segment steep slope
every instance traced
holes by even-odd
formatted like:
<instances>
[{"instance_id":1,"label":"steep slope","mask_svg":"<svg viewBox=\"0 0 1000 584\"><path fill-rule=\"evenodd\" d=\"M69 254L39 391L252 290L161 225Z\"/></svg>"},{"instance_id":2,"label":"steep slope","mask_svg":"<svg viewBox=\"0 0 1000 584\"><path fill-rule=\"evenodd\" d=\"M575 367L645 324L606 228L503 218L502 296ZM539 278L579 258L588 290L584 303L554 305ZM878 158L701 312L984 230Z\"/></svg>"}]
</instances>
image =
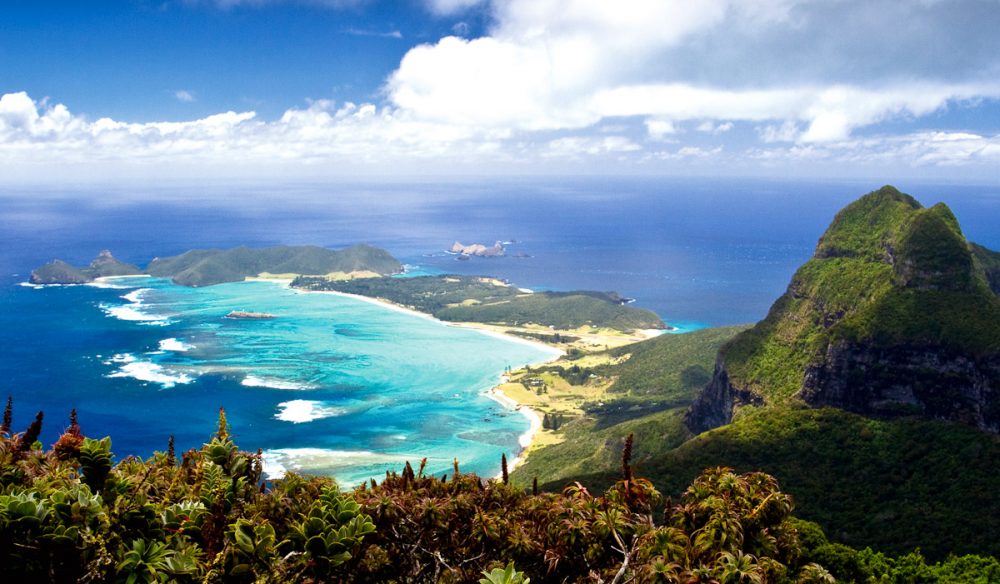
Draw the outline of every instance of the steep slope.
<instances>
[{"instance_id":1,"label":"steep slope","mask_svg":"<svg viewBox=\"0 0 1000 584\"><path fill-rule=\"evenodd\" d=\"M570 421L558 431L562 441L532 451L513 474L515 482L528 486L534 478L557 489L580 476L606 471L613 482L620 468L622 446L627 435L635 434L634 462L640 469L691 436L684 424L684 414L708 376L716 353L721 345L746 327L723 327L676 335L666 335L607 351L606 355L625 361L590 368L598 382L613 379L603 402L583 405L585 415ZM556 364L571 367L572 360Z\"/></svg>"},{"instance_id":2,"label":"steep slope","mask_svg":"<svg viewBox=\"0 0 1000 584\"><path fill-rule=\"evenodd\" d=\"M116 259L109 250L102 250L96 258L86 268L77 268L61 260L55 260L36 269L31 272L30 282L37 284L67 284L86 283L100 277L135 275L141 274L139 268Z\"/></svg>"},{"instance_id":3,"label":"steep slope","mask_svg":"<svg viewBox=\"0 0 1000 584\"><path fill-rule=\"evenodd\" d=\"M117 276L138 275L142 273L137 266L123 262L114 257L109 250L102 250L97 257L93 260L85 271L94 277L106 277Z\"/></svg>"},{"instance_id":4,"label":"steep slope","mask_svg":"<svg viewBox=\"0 0 1000 584\"><path fill-rule=\"evenodd\" d=\"M865 415L885 416L912 415L958 421L995 433L1000 428L1000 299L989 286L999 263L995 253L967 243L953 214L943 203L924 209L915 199L888 186L866 195L841 211L820 240L813 258L796 272L785 294L775 302L766 318L721 349L712 378L687 415L688 427L699 433L727 423L745 406L777 405L801 402L814 406L829 405Z\"/></svg>"}]
</instances>

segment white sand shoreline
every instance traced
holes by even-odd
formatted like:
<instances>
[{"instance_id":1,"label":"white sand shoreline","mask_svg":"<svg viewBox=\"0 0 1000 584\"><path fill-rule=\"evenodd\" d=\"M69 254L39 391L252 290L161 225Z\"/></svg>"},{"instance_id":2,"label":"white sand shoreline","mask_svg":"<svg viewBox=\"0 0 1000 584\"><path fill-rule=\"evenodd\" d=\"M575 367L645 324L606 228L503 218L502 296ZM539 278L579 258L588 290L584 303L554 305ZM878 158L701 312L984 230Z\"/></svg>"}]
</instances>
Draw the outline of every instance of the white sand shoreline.
<instances>
[{"instance_id":1,"label":"white sand shoreline","mask_svg":"<svg viewBox=\"0 0 1000 584\"><path fill-rule=\"evenodd\" d=\"M509 409L519 412L529 420L529 429L520 435L518 440L520 448L508 462L508 471L512 472L525 460L527 451L532 444L538 432L542 429L543 423L542 416L534 409L518 402L509 396L497 385L482 394ZM498 479L502 477L502 471L493 478Z\"/></svg>"}]
</instances>

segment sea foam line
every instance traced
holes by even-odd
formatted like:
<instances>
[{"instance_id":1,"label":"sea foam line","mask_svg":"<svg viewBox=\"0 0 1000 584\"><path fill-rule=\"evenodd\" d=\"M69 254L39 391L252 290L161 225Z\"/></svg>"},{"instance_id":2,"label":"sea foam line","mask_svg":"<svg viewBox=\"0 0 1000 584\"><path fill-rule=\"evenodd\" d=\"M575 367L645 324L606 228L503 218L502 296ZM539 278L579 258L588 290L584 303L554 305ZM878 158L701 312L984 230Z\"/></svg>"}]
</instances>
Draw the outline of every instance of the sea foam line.
<instances>
[{"instance_id":1,"label":"sea foam line","mask_svg":"<svg viewBox=\"0 0 1000 584\"><path fill-rule=\"evenodd\" d=\"M120 297L130 303L122 305L113 305L102 303L98 306L109 316L124 321L135 322L140 324L158 326L165 326L171 324L170 320L164 316L145 312L142 309L143 305L143 296L152 289L149 288L139 288Z\"/></svg>"},{"instance_id":2,"label":"sea foam line","mask_svg":"<svg viewBox=\"0 0 1000 584\"><path fill-rule=\"evenodd\" d=\"M172 337L159 341L159 351L185 352L194 348L194 346Z\"/></svg>"},{"instance_id":3,"label":"sea foam line","mask_svg":"<svg viewBox=\"0 0 1000 584\"><path fill-rule=\"evenodd\" d=\"M297 424L310 422L316 420L343 415L346 411L345 409L326 405L326 402L310 400L293 400L284 402L278 404L279 412L274 415L274 418L280 420Z\"/></svg>"},{"instance_id":4,"label":"sea foam line","mask_svg":"<svg viewBox=\"0 0 1000 584\"><path fill-rule=\"evenodd\" d=\"M314 387L308 384L270 377L257 376L253 375L248 375L241 381L241 385L249 387L260 387L284 390L303 390L314 389Z\"/></svg>"},{"instance_id":5,"label":"sea foam line","mask_svg":"<svg viewBox=\"0 0 1000 584\"><path fill-rule=\"evenodd\" d=\"M171 388L178 384L187 384L192 382L195 378L185 373L171 372L160 365L149 361L140 361L132 354L119 354L111 358L106 364L116 363L121 365L118 370L107 375L108 378L131 378L141 381L160 384L165 389Z\"/></svg>"},{"instance_id":6,"label":"sea foam line","mask_svg":"<svg viewBox=\"0 0 1000 584\"><path fill-rule=\"evenodd\" d=\"M318 448L282 448L265 450L262 455L264 472L267 478L273 480L282 478L289 470L296 471L324 470L334 468L347 468L367 465L386 464L400 464L415 457L404 455L384 454L367 451L354 451Z\"/></svg>"}]
</instances>

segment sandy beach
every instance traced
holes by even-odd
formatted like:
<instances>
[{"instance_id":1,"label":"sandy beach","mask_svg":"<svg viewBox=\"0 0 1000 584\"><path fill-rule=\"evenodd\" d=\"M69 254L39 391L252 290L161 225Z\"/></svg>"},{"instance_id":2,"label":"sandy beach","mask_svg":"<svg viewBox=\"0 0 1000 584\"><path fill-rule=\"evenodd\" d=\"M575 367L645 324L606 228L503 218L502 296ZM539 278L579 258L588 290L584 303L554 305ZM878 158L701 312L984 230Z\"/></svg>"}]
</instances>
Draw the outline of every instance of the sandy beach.
<instances>
[{"instance_id":1,"label":"sandy beach","mask_svg":"<svg viewBox=\"0 0 1000 584\"><path fill-rule=\"evenodd\" d=\"M519 436L520 451L510 460L508 460L508 471L512 471L524 461L526 454L538 432L542 429L543 421L542 416L535 410L514 400L504 392L498 385L483 393L488 397L496 401L505 407L518 412L525 416L529 421L530 425L529 429ZM499 473L496 478L500 478L503 473Z\"/></svg>"}]
</instances>

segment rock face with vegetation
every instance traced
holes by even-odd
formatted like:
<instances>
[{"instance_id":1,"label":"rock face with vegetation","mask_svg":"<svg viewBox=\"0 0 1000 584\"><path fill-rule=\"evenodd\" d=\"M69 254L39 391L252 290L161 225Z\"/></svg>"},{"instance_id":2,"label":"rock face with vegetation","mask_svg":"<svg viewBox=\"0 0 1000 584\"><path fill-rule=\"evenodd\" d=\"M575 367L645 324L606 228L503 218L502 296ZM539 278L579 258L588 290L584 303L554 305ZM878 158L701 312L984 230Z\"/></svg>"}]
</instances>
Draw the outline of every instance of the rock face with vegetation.
<instances>
[{"instance_id":1,"label":"rock face with vegetation","mask_svg":"<svg viewBox=\"0 0 1000 584\"><path fill-rule=\"evenodd\" d=\"M995 292L1000 276L1000 254L967 242L953 214L943 203L924 209L915 199L888 186L866 195L841 211L820 240L813 258L796 272L785 294L775 302L765 319L721 348L712 379L688 413L687 423L694 432L704 431L730 422L741 407L802 402L814 406L833 406L865 415L884 417L911 415L962 422L990 432L1000 431L1000 299Z\"/></svg>"},{"instance_id":2,"label":"rock face with vegetation","mask_svg":"<svg viewBox=\"0 0 1000 584\"><path fill-rule=\"evenodd\" d=\"M238 281L262 274L300 274L324 276L333 273L363 273L367 275L391 275L402 271L402 264L385 250L367 245L357 245L338 251L315 246L280 246L257 249L242 247L226 250L192 250L180 255L152 260L144 272L134 265L121 262L113 257L109 251L103 251L86 268L78 268L58 259L33 271L30 281L36 284L66 284L90 282L99 277L147 274L152 276L169 278L177 284L196 287Z\"/></svg>"},{"instance_id":3,"label":"rock face with vegetation","mask_svg":"<svg viewBox=\"0 0 1000 584\"><path fill-rule=\"evenodd\" d=\"M55 260L31 272L30 282L36 284L73 284L90 282L100 277L135 275L142 273L137 266L125 263L113 257L110 251L104 249L86 268L77 268L61 260Z\"/></svg>"}]
</instances>

